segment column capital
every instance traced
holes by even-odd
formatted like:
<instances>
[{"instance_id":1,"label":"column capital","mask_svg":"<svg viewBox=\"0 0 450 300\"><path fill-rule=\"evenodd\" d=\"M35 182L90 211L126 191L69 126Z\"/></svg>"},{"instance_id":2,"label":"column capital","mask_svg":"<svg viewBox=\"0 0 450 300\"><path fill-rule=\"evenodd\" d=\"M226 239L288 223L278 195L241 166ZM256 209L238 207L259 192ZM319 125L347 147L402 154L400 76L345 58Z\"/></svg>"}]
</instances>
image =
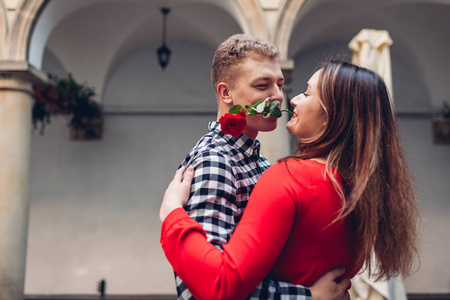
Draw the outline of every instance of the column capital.
<instances>
[{"instance_id":1,"label":"column capital","mask_svg":"<svg viewBox=\"0 0 450 300\"><path fill-rule=\"evenodd\" d=\"M30 64L26 61L0 61L0 80L5 79L13 79L28 82L34 85L46 83L48 79L46 73L37 69Z\"/></svg>"}]
</instances>

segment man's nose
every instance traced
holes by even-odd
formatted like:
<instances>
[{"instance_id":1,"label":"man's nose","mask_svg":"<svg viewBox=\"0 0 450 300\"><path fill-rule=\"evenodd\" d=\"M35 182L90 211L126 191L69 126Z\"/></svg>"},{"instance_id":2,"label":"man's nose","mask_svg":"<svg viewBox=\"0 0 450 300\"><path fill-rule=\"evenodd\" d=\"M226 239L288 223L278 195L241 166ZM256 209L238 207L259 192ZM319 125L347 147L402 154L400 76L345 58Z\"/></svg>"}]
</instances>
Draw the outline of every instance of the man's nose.
<instances>
[{"instance_id":1,"label":"man's nose","mask_svg":"<svg viewBox=\"0 0 450 300\"><path fill-rule=\"evenodd\" d=\"M282 102L284 98L284 94L283 93L282 88L280 88L277 84L274 89L273 94L271 97L271 99L272 101L277 100L281 102Z\"/></svg>"}]
</instances>

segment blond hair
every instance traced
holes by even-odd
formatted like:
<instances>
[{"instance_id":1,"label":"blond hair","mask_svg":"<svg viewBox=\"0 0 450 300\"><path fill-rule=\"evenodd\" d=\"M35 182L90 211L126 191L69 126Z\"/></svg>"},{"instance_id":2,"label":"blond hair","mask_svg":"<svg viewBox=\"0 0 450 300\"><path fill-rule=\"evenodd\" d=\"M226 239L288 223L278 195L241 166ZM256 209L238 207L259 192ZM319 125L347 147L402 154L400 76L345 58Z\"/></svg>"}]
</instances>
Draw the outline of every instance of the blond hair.
<instances>
[{"instance_id":1,"label":"blond hair","mask_svg":"<svg viewBox=\"0 0 450 300\"><path fill-rule=\"evenodd\" d=\"M216 89L219 82L225 82L233 86L240 76L240 65L244 59L253 55L257 55L272 59L279 59L279 51L275 45L263 39L260 39L247 34L237 34L230 37L221 44L216 50L214 56L212 65L211 78L214 89Z\"/></svg>"}]
</instances>

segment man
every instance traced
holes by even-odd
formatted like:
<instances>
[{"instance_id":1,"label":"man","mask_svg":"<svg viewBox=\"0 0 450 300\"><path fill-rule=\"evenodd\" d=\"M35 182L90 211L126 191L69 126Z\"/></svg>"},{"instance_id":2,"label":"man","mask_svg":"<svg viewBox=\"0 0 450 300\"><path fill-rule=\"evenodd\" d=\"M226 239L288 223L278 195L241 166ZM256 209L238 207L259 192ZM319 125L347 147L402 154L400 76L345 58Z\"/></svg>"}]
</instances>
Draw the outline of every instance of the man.
<instances>
[{"instance_id":1,"label":"man","mask_svg":"<svg viewBox=\"0 0 450 300\"><path fill-rule=\"evenodd\" d=\"M277 119L273 117L265 118L261 115L247 116L247 125L240 137L222 134L219 122L210 122L209 133L202 137L182 162L182 166L193 166L195 172L191 187L191 195L185 209L193 219L200 223L205 230L209 241L218 248L222 249L222 245L227 243L241 217L253 188L260 176L269 166L268 161L259 155L260 146L256 138L260 131L273 131L277 125ZM279 53L274 44L241 33L230 37L219 46L215 53L212 66L212 83L215 89L218 106L217 120L226 113L234 105L252 104L270 97L270 101L283 101L283 90L284 78L279 63ZM345 283L338 284L334 280L342 274L343 270L338 269L329 272L316 282L310 289L286 283L265 279L250 296L251 299L312 299L327 299L350 299L341 297L346 288ZM180 279L176 276L178 299L194 299L188 289Z\"/></svg>"}]
</instances>

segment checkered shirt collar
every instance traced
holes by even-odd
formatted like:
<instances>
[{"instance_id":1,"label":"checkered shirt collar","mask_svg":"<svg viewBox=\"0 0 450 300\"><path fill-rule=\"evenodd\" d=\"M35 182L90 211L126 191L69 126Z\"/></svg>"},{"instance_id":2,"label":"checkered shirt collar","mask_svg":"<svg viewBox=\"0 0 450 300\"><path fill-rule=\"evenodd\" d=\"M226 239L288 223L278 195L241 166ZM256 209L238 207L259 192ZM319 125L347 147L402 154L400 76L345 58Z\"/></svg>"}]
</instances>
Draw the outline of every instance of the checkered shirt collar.
<instances>
[{"instance_id":1,"label":"checkered shirt collar","mask_svg":"<svg viewBox=\"0 0 450 300\"><path fill-rule=\"evenodd\" d=\"M208 128L210 132L213 132L222 137L227 143L235 148L244 154L249 157L256 155L258 158L260 155L260 143L257 139L253 140L245 135L243 134L239 137L235 137L231 135L225 134L221 131L220 123L216 121L209 122Z\"/></svg>"}]
</instances>

